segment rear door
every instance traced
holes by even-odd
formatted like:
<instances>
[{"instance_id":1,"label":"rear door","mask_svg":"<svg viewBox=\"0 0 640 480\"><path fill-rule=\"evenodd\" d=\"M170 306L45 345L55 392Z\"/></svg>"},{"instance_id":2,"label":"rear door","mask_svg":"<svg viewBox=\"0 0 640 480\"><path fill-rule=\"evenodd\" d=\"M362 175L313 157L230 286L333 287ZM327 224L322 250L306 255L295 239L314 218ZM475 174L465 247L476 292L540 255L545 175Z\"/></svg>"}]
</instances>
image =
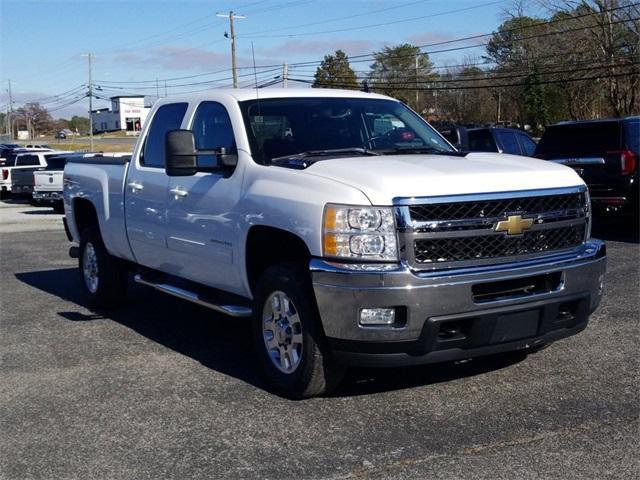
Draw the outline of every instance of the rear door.
<instances>
[{"instance_id":1,"label":"rear door","mask_svg":"<svg viewBox=\"0 0 640 480\"><path fill-rule=\"evenodd\" d=\"M622 130L620 122L613 121L565 124L547 127L536 149L536 157L542 158L573 167L589 186L592 196L606 196L611 193L612 185L621 178L622 168L621 156L622 150Z\"/></svg>"},{"instance_id":2,"label":"rear door","mask_svg":"<svg viewBox=\"0 0 640 480\"><path fill-rule=\"evenodd\" d=\"M199 172L192 176L170 177L168 215L167 256L172 268L171 273L206 285L227 289L231 286L240 284L237 262L237 220L232 215L240 197L242 176L237 166L235 171L226 169L214 172ZM194 132L196 147L200 150L218 150L223 147L231 154L237 154L235 137L231 121L226 109L221 103L206 101L197 105L190 128ZM218 159L214 156L197 157L199 165L210 167L218 165Z\"/></svg>"},{"instance_id":3,"label":"rear door","mask_svg":"<svg viewBox=\"0 0 640 480\"><path fill-rule=\"evenodd\" d=\"M181 127L188 105L187 103L173 103L160 106L153 116L140 152L133 160L124 187L125 194L126 227L130 245L138 263L154 269L165 270L166 260L166 215L169 179L165 172L165 137L167 132Z\"/></svg>"}]
</instances>

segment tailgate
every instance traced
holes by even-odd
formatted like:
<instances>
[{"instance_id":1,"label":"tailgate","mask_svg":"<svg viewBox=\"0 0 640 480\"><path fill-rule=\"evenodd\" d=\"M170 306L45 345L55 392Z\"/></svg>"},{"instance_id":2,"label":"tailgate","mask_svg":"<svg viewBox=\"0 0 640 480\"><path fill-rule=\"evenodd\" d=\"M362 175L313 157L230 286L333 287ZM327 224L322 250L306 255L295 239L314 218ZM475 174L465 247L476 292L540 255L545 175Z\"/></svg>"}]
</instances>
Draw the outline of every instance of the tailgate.
<instances>
[{"instance_id":1,"label":"tailgate","mask_svg":"<svg viewBox=\"0 0 640 480\"><path fill-rule=\"evenodd\" d=\"M26 167L24 168L16 168L12 169L11 174L12 186L34 186L34 172L37 170L44 170L45 167Z\"/></svg>"},{"instance_id":2,"label":"tailgate","mask_svg":"<svg viewBox=\"0 0 640 480\"><path fill-rule=\"evenodd\" d=\"M536 149L536 157L542 158L566 165L574 169L584 180L588 185L592 196L599 196L608 195L621 178L623 173L623 162L622 157L623 143L622 125L618 122L596 122L549 126Z\"/></svg>"},{"instance_id":3,"label":"tailgate","mask_svg":"<svg viewBox=\"0 0 640 480\"><path fill-rule=\"evenodd\" d=\"M35 190L40 191L63 191L63 172L59 171L44 171L39 171L34 173L34 186Z\"/></svg>"}]
</instances>

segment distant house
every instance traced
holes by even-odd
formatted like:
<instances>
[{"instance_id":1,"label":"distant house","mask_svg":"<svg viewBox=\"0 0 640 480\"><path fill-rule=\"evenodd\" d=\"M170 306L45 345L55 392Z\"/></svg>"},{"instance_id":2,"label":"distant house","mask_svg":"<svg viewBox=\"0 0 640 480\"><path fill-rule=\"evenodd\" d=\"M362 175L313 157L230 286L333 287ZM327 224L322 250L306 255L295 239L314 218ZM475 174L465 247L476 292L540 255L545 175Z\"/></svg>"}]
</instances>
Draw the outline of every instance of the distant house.
<instances>
[{"instance_id":1,"label":"distant house","mask_svg":"<svg viewBox=\"0 0 640 480\"><path fill-rule=\"evenodd\" d=\"M145 105L144 100L144 96L115 96L110 98L111 102L111 108L96 109L91 112L94 133L110 132L115 131L123 131L129 134L136 134L140 131L149 112L151 107Z\"/></svg>"}]
</instances>

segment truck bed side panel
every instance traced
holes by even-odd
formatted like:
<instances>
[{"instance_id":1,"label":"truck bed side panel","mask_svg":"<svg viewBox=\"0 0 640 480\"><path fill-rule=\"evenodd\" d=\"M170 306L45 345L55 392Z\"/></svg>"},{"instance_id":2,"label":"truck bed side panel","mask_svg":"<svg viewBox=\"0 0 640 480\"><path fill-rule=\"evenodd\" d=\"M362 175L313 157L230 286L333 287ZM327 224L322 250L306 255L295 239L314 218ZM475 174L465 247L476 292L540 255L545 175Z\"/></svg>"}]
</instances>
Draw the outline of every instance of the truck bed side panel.
<instances>
[{"instance_id":1,"label":"truck bed side panel","mask_svg":"<svg viewBox=\"0 0 640 480\"><path fill-rule=\"evenodd\" d=\"M75 199L85 199L91 202L95 207L103 240L107 249L112 255L128 260L133 260L134 258L130 248L125 227L124 204L124 184L129 163L124 164L108 163L101 164L85 163L68 163L64 172L64 198L68 224L75 241L79 242L80 236L73 215L68 215L73 211L72 206Z\"/></svg>"}]
</instances>

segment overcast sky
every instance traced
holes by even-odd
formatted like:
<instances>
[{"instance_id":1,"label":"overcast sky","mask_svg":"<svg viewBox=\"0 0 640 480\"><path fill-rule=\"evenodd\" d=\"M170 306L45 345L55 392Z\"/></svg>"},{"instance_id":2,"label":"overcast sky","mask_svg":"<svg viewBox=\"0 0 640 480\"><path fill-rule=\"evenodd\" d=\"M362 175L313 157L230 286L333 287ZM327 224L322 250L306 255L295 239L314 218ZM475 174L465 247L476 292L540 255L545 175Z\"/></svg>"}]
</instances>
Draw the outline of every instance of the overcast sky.
<instances>
[{"instance_id":1,"label":"overcast sky","mask_svg":"<svg viewBox=\"0 0 640 480\"><path fill-rule=\"evenodd\" d=\"M70 106L65 105L81 96L87 81L87 59L82 53L94 53L93 81L103 89L97 93L104 97L142 92L151 97L164 94L164 79L168 79L167 94L210 87L199 82L215 80L219 86L230 85L230 42L223 35L228 29L228 19L216 17L216 13L227 13L232 10L247 17L236 21L239 66L252 66L251 45L253 41L257 66L316 61L340 47L351 56L369 53L384 46L408 42L418 45L426 45L493 31L504 19L503 9L511 4L511 0L314 0L171 1L159 0L108 0L58 1L0 0L1 82L0 104L6 109L8 79L11 79L16 107L29 100L39 100L54 112L54 117L68 117L73 114L86 114L88 100L84 99ZM433 53L430 58L438 66L458 63L466 57L482 54L482 48ZM291 68L290 77L310 78L316 66ZM259 69L259 80L263 81L279 74L279 67ZM473 43L467 42L424 47L426 51L455 48ZM240 70L242 85L253 82L253 70ZM364 62L351 65L357 70L367 71L369 63ZM171 78L194 76L190 79L171 80ZM95 107L103 106L105 102L97 101Z\"/></svg>"}]
</instances>

